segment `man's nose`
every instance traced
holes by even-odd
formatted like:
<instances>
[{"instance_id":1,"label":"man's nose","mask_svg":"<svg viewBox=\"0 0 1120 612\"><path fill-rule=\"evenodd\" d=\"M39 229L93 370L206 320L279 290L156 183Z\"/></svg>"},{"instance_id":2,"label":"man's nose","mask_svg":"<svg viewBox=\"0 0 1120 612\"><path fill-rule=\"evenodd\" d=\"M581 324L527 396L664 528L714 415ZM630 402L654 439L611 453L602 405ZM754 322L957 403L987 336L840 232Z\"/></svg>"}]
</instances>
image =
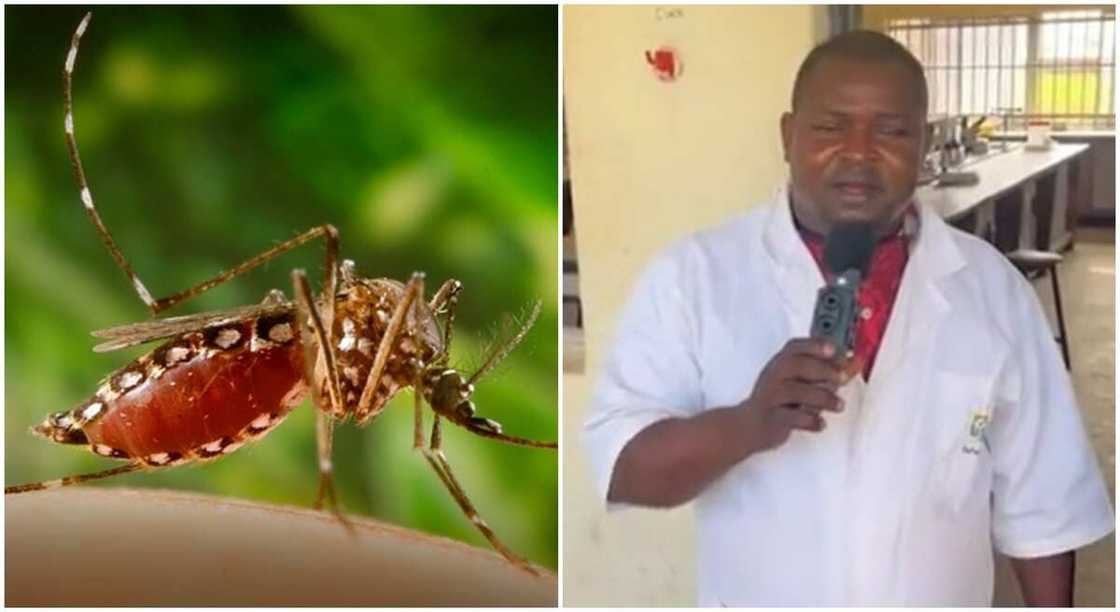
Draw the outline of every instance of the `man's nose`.
<instances>
[{"instance_id":1,"label":"man's nose","mask_svg":"<svg viewBox=\"0 0 1120 612\"><path fill-rule=\"evenodd\" d=\"M863 126L853 126L851 129L847 130L843 142L842 154L849 159L863 161L873 159L877 156L873 134L870 128Z\"/></svg>"}]
</instances>

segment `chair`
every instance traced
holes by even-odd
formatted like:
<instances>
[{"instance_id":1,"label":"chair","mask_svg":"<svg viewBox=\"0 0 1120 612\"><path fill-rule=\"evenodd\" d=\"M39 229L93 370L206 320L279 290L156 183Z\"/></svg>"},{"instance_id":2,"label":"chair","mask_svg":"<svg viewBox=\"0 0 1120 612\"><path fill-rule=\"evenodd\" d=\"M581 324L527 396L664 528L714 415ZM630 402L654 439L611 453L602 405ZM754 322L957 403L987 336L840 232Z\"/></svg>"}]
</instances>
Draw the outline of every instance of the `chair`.
<instances>
[{"instance_id":1,"label":"chair","mask_svg":"<svg viewBox=\"0 0 1120 612\"><path fill-rule=\"evenodd\" d=\"M1032 278L1048 274L1050 275L1057 318L1059 335L1054 338L1060 345L1067 370L1071 370L1071 363L1059 284L1057 270L1057 266L1062 260L1062 256L1054 252L1020 249L1005 254L1015 267L1028 278Z\"/></svg>"}]
</instances>

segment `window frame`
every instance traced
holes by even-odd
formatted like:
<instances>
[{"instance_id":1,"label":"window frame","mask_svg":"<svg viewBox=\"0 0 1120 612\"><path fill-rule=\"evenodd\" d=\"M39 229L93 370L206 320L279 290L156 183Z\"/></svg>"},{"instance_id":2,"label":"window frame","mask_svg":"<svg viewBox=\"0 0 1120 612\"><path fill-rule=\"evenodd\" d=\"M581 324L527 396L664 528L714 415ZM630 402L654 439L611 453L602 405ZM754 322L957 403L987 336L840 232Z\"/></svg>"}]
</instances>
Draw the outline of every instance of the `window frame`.
<instances>
[{"instance_id":1,"label":"window frame","mask_svg":"<svg viewBox=\"0 0 1120 612\"><path fill-rule=\"evenodd\" d=\"M975 16L927 15L893 16L883 20L881 29L922 59L930 89L930 118L967 115L997 115L1008 122L1008 129L1024 131L1028 120L1043 120L1064 124L1073 130L1110 131L1115 130L1115 12L1102 8L1074 7L1048 7L1045 11L1028 14L1006 14ZM1043 27L1069 24L1059 35L1066 35L1066 59L1057 54L1050 59L1041 56ZM1098 75L1090 105L1086 104L1082 93L1081 104L1072 105L1074 76ZM1047 110L1040 82L1046 72L1054 75ZM1081 56L1074 56L1074 40L1078 24L1082 24L1085 41L1080 46ZM1004 104L1005 95L996 89L994 105L989 90L994 75L996 88L1003 88L1009 84L1010 100ZM1058 83L1063 73L1067 79L1064 103L1059 105ZM1018 56L1023 45L1018 38L1024 31L1015 28L1025 28L1025 56L1021 63ZM972 42L971 58L964 58L966 32ZM1094 31L1099 32L1097 49L1089 49L1089 41ZM991 50L993 29L998 38L994 65ZM1009 27L1013 38L1008 48L1004 42ZM982 98L984 109L977 110L975 98ZM1019 74L1023 75L1021 95L1017 87ZM972 78L972 89L965 88L965 78ZM984 46L977 43L983 30ZM1088 78L1081 76L1083 92ZM1053 47L1060 52L1060 41ZM1010 72L1010 79L1005 79L1004 72Z\"/></svg>"}]
</instances>

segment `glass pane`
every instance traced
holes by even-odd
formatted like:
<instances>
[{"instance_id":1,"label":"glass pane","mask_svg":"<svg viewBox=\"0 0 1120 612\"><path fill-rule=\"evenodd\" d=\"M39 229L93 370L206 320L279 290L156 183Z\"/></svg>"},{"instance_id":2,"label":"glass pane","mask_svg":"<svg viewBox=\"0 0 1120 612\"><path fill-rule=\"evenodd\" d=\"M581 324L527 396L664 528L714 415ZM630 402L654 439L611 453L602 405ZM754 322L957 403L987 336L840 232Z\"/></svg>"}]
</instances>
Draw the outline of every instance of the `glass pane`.
<instances>
[{"instance_id":1,"label":"glass pane","mask_svg":"<svg viewBox=\"0 0 1120 612\"><path fill-rule=\"evenodd\" d=\"M936 66L938 59L936 55L936 39L935 32L928 29L923 29L921 41L923 57L925 58L927 66Z\"/></svg>"},{"instance_id":2,"label":"glass pane","mask_svg":"<svg viewBox=\"0 0 1120 612\"><path fill-rule=\"evenodd\" d=\"M1003 77L997 70L990 70L986 72L985 83L985 87L988 92L984 107L984 112L993 112L997 109L1007 105L1005 101L1007 97L1005 93L1010 84L1009 74L1008 76L1006 85L1000 83Z\"/></svg>"},{"instance_id":3,"label":"glass pane","mask_svg":"<svg viewBox=\"0 0 1120 612\"><path fill-rule=\"evenodd\" d=\"M1042 103L1038 110L1044 114L1081 114L1084 109L1091 108L1096 97L1100 76L1100 71L1081 68L1071 70L1064 68L1040 70L1038 76L1038 83L1040 94L1036 93L1036 99Z\"/></svg>"},{"instance_id":4,"label":"glass pane","mask_svg":"<svg viewBox=\"0 0 1120 612\"><path fill-rule=\"evenodd\" d=\"M973 113L977 104L976 95L975 79L977 72L975 68L966 68L962 70L961 87L961 113L966 114Z\"/></svg>"},{"instance_id":5,"label":"glass pane","mask_svg":"<svg viewBox=\"0 0 1120 612\"><path fill-rule=\"evenodd\" d=\"M1107 64L1114 64L1115 60L1115 20L1110 20L1103 23L1104 53L1103 61Z\"/></svg>"},{"instance_id":6,"label":"glass pane","mask_svg":"<svg viewBox=\"0 0 1120 612\"><path fill-rule=\"evenodd\" d=\"M1027 88L1026 77L1026 67L1022 68L1016 68L1012 70L1013 92L1013 97L1012 106L1021 109L1026 109L1026 92Z\"/></svg>"},{"instance_id":7,"label":"glass pane","mask_svg":"<svg viewBox=\"0 0 1120 612\"><path fill-rule=\"evenodd\" d=\"M957 69L953 71L953 80L950 89L953 93L953 99L949 109L952 114L961 114L965 112L963 94L964 92L962 78L963 80L963 70Z\"/></svg>"},{"instance_id":8,"label":"glass pane","mask_svg":"<svg viewBox=\"0 0 1120 612\"><path fill-rule=\"evenodd\" d=\"M949 99L948 74L947 70L943 68L938 68L935 73L935 79L937 95L937 114L947 114L949 111Z\"/></svg>"},{"instance_id":9,"label":"glass pane","mask_svg":"<svg viewBox=\"0 0 1120 612\"><path fill-rule=\"evenodd\" d=\"M959 32L962 52L961 65L964 67L970 67L974 66L974 53L975 49L974 28L968 25L964 25Z\"/></svg>"},{"instance_id":10,"label":"glass pane","mask_svg":"<svg viewBox=\"0 0 1120 612\"><path fill-rule=\"evenodd\" d=\"M1044 23L1039 25L1039 37L1037 57L1040 64L1052 62L1057 55L1058 27L1063 24Z\"/></svg>"},{"instance_id":11,"label":"glass pane","mask_svg":"<svg viewBox=\"0 0 1120 612\"><path fill-rule=\"evenodd\" d=\"M960 50L961 39L959 29L955 27L946 28L946 33L948 52L947 51L946 62L954 66L959 66L961 61Z\"/></svg>"},{"instance_id":12,"label":"glass pane","mask_svg":"<svg viewBox=\"0 0 1120 612\"><path fill-rule=\"evenodd\" d=\"M1100 93L1100 103L1098 108L1098 112L1109 116L1114 115L1115 111L1114 99L1113 95L1114 89L1114 67L1107 67L1101 70L1100 76L1101 80Z\"/></svg>"},{"instance_id":13,"label":"glass pane","mask_svg":"<svg viewBox=\"0 0 1120 612\"><path fill-rule=\"evenodd\" d=\"M1013 60L1012 62L1015 67L1026 66L1028 59L1028 30L1029 26L1026 24L1018 24L1012 27L1013 35Z\"/></svg>"}]
</instances>

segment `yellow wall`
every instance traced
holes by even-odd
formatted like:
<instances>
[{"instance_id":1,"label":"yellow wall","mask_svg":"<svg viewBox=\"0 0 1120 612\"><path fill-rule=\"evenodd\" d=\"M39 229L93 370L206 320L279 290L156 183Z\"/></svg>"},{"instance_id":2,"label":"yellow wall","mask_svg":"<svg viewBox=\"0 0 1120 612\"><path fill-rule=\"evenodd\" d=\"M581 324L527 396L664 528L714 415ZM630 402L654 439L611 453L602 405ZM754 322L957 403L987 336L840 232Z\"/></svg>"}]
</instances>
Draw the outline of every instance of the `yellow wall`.
<instances>
[{"instance_id":1,"label":"yellow wall","mask_svg":"<svg viewBox=\"0 0 1120 612\"><path fill-rule=\"evenodd\" d=\"M786 173L780 152L778 118L787 108L794 72L816 38L815 9L794 6L680 7L681 16L665 18L666 8L567 6L564 24L564 92L575 222L580 260L580 282L585 311L589 363L594 366L617 307L627 294L634 274L654 253L690 231L715 223L769 195ZM684 75L675 83L659 82L648 68L642 52L666 43L679 49L684 63Z\"/></svg>"},{"instance_id":2,"label":"yellow wall","mask_svg":"<svg viewBox=\"0 0 1120 612\"><path fill-rule=\"evenodd\" d=\"M564 412L564 601L568 604L690 605L694 600L692 516L688 509L670 512L632 511L607 517L595 496L578 441L589 388L594 380L618 312L639 270L658 251L690 232L719 221L768 197L787 175L780 148L779 115L787 109L794 73L805 55L826 33L825 9L804 6L620 7L565 6L564 14L564 90L569 159L585 325L587 376L565 375ZM669 44L680 51L685 68L675 83L658 82L648 67L642 53Z\"/></svg>"}]
</instances>

